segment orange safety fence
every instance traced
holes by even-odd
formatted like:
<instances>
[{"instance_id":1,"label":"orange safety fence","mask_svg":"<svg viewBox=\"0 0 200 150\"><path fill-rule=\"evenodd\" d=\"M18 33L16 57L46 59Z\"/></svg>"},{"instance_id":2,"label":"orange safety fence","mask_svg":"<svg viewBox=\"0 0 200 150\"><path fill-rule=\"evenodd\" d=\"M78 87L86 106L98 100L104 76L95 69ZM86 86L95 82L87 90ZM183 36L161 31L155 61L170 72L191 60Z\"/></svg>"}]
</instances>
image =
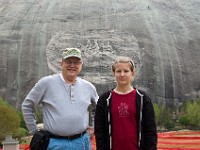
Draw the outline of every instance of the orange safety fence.
<instances>
[{"instance_id":1,"label":"orange safety fence","mask_svg":"<svg viewBox=\"0 0 200 150\"><path fill-rule=\"evenodd\" d=\"M158 150L200 150L200 148L158 148Z\"/></svg>"},{"instance_id":2,"label":"orange safety fence","mask_svg":"<svg viewBox=\"0 0 200 150\"><path fill-rule=\"evenodd\" d=\"M19 146L19 150L30 150L29 144L20 144Z\"/></svg>"},{"instance_id":3,"label":"orange safety fence","mask_svg":"<svg viewBox=\"0 0 200 150\"><path fill-rule=\"evenodd\" d=\"M200 150L200 131L173 131L175 132L170 132L158 133L158 150Z\"/></svg>"},{"instance_id":4,"label":"orange safety fence","mask_svg":"<svg viewBox=\"0 0 200 150\"><path fill-rule=\"evenodd\" d=\"M194 135L195 134L200 135L200 131L173 131L169 132L164 132L158 133L158 137L162 137L167 136L167 137L177 135Z\"/></svg>"},{"instance_id":5,"label":"orange safety fence","mask_svg":"<svg viewBox=\"0 0 200 150\"><path fill-rule=\"evenodd\" d=\"M96 140L94 135L93 138L92 137L91 142L92 150L96 150Z\"/></svg>"}]
</instances>

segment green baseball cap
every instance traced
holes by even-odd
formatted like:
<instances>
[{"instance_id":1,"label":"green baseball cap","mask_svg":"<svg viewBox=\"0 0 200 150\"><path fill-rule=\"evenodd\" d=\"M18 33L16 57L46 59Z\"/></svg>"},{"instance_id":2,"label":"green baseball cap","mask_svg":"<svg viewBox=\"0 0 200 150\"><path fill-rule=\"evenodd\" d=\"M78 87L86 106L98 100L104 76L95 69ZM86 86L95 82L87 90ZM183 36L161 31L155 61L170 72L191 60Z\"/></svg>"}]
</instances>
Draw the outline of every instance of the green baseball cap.
<instances>
[{"instance_id":1,"label":"green baseball cap","mask_svg":"<svg viewBox=\"0 0 200 150\"><path fill-rule=\"evenodd\" d=\"M79 49L75 48L67 48L63 51L62 56L63 57L61 58L66 59L70 57L76 57L82 60L82 58L81 51Z\"/></svg>"}]
</instances>

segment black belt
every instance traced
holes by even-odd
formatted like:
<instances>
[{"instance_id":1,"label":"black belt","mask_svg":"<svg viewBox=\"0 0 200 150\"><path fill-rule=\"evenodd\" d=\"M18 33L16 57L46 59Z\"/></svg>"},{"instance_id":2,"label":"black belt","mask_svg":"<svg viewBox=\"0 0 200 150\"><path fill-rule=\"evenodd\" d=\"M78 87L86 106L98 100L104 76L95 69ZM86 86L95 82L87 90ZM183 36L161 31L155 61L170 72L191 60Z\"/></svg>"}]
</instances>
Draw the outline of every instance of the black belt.
<instances>
[{"instance_id":1,"label":"black belt","mask_svg":"<svg viewBox=\"0 0 200 150\"><path fill-rule=\"evenodd\" d=\"M83 131L82 133L69 136L62 136L53 134L52 133L50 137L53 138L63 139L72 140L80 137L84 135L87 131L87 130Z\"/></svg>"}]
</instances>

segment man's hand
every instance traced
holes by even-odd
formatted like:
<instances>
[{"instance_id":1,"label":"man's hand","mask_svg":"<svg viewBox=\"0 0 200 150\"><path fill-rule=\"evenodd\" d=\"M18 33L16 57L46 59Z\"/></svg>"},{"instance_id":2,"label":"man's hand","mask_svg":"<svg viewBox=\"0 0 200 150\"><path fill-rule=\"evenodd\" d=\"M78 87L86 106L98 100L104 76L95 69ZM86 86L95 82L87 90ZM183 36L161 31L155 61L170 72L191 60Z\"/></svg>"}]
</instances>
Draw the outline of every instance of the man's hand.
<instances>
[{"instance_id":1,"label":"man's hand","mask_svg":"<svg viewBox=\"0 0 200 150\"><path fill-rule=\"evenodd\" d=\"M94 136L94 128L91 126L89 126L88 129L87 129L90 136L90 138L91 140Z\"/></svg>"}]
</instances>

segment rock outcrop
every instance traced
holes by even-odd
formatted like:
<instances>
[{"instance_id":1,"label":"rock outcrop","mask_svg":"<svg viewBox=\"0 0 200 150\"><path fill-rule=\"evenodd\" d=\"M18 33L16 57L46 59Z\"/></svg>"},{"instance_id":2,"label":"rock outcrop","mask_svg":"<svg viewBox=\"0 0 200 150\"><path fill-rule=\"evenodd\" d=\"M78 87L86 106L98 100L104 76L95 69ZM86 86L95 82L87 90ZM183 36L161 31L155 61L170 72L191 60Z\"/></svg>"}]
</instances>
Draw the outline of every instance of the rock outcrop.
<instances>
[{"instance_id":1,"label":"rock outcrop","mask_svg":"<svg viewBox=\"0 0 200 150\"><path fill-rule=\"evenodd\" d=\"M46 75L59 72L60 51L67 47L78 47L83 51L84 57L84 67L82 72L82 76L96 85L99 94L113 87L115 83L111 73L110 66L116 56L121 55L126 55L131 57L135 60L136 68L136 75L134 85L147 91L152 99L158 103L162 103L171 105L178 106L185 100L190 99L194 99L200 97L200 13L200 0L178 0L174 1L154 0L112 0L108 1L102 0L69 0L65 1L61 0L0 0L0 96L17 108L19 108L24 98L29 91L40 78Z\"/></svg>"}]
</instances>

